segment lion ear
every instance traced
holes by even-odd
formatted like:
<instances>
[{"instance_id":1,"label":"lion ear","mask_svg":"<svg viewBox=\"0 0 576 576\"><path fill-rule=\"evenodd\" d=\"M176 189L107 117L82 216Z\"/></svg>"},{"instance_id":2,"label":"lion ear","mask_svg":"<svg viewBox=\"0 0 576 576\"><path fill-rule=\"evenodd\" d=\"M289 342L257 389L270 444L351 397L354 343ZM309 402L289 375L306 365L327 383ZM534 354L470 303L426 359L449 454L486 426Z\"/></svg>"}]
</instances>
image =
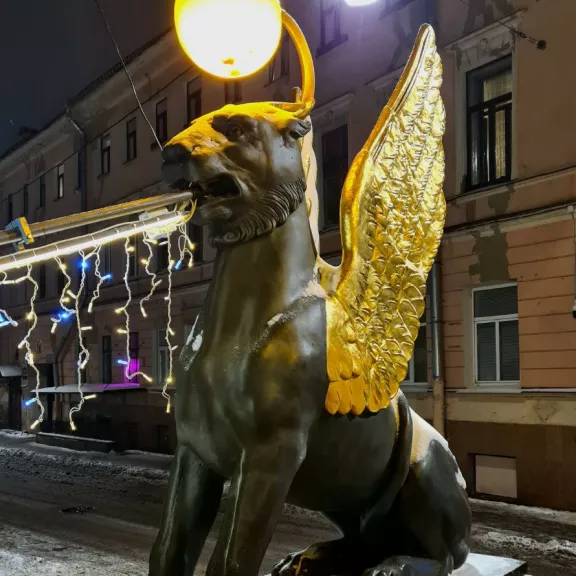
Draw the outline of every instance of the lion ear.
<instances>
[{"instance_id":1,"label":"lion ear","mask_svg":"<svg viewBox=\"0 0 576 576\"><path fill-rule=\"evenodd\" d=\"M311 129L311 122L307 120L294 119L289 121L285 129L285 133L295 139L299 139L304 137Z\"/></svg>"}]
</instances>

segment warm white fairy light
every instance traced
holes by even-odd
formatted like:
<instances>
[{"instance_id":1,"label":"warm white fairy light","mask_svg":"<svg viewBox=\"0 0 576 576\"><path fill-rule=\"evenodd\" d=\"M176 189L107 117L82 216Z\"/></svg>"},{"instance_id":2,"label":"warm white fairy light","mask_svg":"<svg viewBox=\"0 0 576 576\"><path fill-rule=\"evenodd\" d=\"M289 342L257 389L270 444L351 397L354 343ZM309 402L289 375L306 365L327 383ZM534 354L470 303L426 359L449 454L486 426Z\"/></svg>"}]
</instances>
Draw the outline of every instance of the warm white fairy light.
<instances>
[{"instance_id":1,"label":"warm white fairy light","mask_svg":"<svg viewBox=\"0 0 576 576\"><path fill-rule=\"evenodd\" d=\"M61 273L65 276L66 281L59 297L59 303L63 311L55 318L50 318L53 323L51 330L51 334L55 333L59 324L70 317L74 312L74 310L67 307L66 304L70 302L71 298L67 294L70 290L72 280L67 271L67 266L57 255L54 259L58 265Z\"/></svg>"},{"instance_id":2,"label":"warm white fairy light","mask_svg":"<svg viewBox=\"0 0 576 576\"><path fill-rule=\"evenodd\" d=\"M152 231L159 233L166 233L171 231L188 218L187 214L181 211L176 211L157 217L151 217L143 221L126 223L108 228L99 232L57 242L38 248L30 248L22 252L0 257L0 272L5 272L52 259L61 256L72 254L91 248L110 243L116 240L128 238L137 234Z\"/></svg>"},{"instance_id":3,"label":"warm white fairy light","mask_svg":"<svg viewBox=\"0 0 576 576\"><path fill-rule=\"evenodd\" d=\"M117 332L126 336L125 340L126 352L126 358L124 364L124 372L125 378L129 381L139 376L143 377L148 383L152 383L152 377L141 371L131 372L130 367L131 360L130 355L130 320L129 307L132 302L132 294L129 282L130 268L130 253L134 247L130 245L130 240L127 238L124 245L126 258L125 259L125 266L123 279L127 294L127 299L123 307L116 309L116 313L124 314L125 320L124 328L119 328Z\"/></svg>"},{"instance_id":4,"label":"warm white fairy light","mask_svg":"<svg viewBox=\"0 0 576 576\"><path fill-rule=\"evenodd\" d=\"M109 273L102 275L100 269L101 265L101 261L100 252L101 246L98 246L95 250L95 266L94 273L97 279L97 283L92 295L92 296L88 305L88 312L92 314L95 303L100 296L100 290L104 282L108 281L112 279L112 275Z\"/></svg>"},{"instance_id":5,"label":"warm white fairy light","mask_svg":"<svg viewBox=\"0 0 576 576\"><path fill-rule=\"evenodd\" d=\"M179 225L178 229L180 233L178 240L179 259L175 267L178 271L180 269L187 255L189 257L188 266L190 269L193 265L194 260L193 257L193 253L195 246L191 241L188 235L187 228L187 223Z\"/></svg>"},{"instance_id":6,"label":"warm white fairy light","mask_svg":"<svg viewBox=\"0 0 576 576\"><path fill-rule=\"evenodd\" d=\"M165 338L168 349L168 376L163 384L162 395L166 400L167 402L166 412L169 413L171 409L171 398L167 390L169 385L173 384L173 352L171 338L175 334L171 327L172 319L172 277L173 269L175 264L172 258L171 241L170 234L168 234L166 239L169 265L168 266L168 289L166 298L167 302L167 324L165 334Z\"/></svg>"},{"instance_id":7,"label":"warm white fairy light","mask_svg":"<svg viewBox=\"0 0 576 576\"><path fill-rule=\"evenodd\" d=\"M33 288L33 293L30 302L30 310L27 315L27 319L31 322L23 339L18 346L19 349L25 348L26 352L25 357L25 361L35 374L36 384L34 391L35 402L38 406L40 410L40 414L35 422L31 425L31 429L35 429L43 420L45 410L43 405L40 400L39 392L40 386L40 373L35 363L30 341L30 337L37 326L38 318L35 309L35 304L40 287L32 275L32 267L30 264L27 268L27 274L24 278L32 284ZM15 282L20 284L20 278Z\"/></svg>"},{"instance_id":8,"label":"warm white fairy light","mask_svg":"<svg viewBox=\"0 0 576 576\"><path fill-rule=\"evenodd\" d=\"M96 252L92 252L87 255L82 251L80 251L81 261L80 270L81 268L80 280L77 292L74 299L74 311L76 319L79 346L80 350L78 355L76 371L77 379L77 390L80 396L80 400L77 406L72 407L69 412L69 420L71 429L75 432L74 414L82 409L85 400L83 390L83 371L86 367L90 358L90 354L89 350L85 345L83 335L83 327L81 323L81 310L80 312L81 296L85 287L86 277L86 272L89 260Z\"/></svg>"},{"instance_id":9,"label":"warm white fairy light","mask_svg":"<svg viewBox=\"0 0 576 576\"><path fill-rule=\"evenodd\" d=\"M162 280L157 278L157 274L149 269L153 259L153 245L158 242L146 235L143 240L147 247L149 252L149 255L147 259L142 259L142 264L144 265L146 274L151 277L151 287L148 294L140 300L140 309L143 317L147 318L147 315L144 304L150 300L154 294L157 287L161 284Z\"/></svg>"}]
</instances>

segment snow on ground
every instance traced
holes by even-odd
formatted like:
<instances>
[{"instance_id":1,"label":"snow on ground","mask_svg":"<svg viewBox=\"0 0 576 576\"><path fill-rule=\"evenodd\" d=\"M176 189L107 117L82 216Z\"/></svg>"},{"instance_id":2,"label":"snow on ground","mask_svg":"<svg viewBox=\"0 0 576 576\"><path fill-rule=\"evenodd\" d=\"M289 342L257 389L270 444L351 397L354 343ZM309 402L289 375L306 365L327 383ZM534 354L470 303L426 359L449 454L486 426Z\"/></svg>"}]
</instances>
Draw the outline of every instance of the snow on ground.
<instances>
[{"instance_id":1,"label":"snow on ground","mask_svg":"<svg viewBox=\"0 0 576 576\"><path fill-rule=\"evenodd\" d=\"M146 559L142 557L131 560L110 553L62 542L51 537L10 527L0 526L0 576L108 576L112 574L120 576L133 576L137 574L145 574L147 569Z\"/></svg>"},{"instance_id":2,"label":"snow on ground","mask_svg":"<svg viewBox=\"0 0 576 576\"><path fill-rule=\"evenodd\" d=\"M20 431L13 430L7 429L4 429L0 430L0 436L13 437L26 438L31 439L35 437L35 435Z\"/></svg>"}]
</instances>

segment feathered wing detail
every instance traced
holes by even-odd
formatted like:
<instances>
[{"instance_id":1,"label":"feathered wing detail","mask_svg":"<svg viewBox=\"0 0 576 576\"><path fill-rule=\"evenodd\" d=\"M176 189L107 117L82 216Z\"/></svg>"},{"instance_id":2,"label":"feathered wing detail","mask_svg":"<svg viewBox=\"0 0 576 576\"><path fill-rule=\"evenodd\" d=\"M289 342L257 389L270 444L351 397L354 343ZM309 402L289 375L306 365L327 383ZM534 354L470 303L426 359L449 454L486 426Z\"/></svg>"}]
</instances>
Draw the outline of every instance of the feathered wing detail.
<instances>
[{"instance_id":1,"label":"feathered wing detail","mask_svg":"<svg viewBox=\"0 0 576 576\"><path fill-rule=\"evenodd\" d=\"M423 25L406 68L388 104L383 110L369 139L352 164L343 188L341 203L342 264L337 271L326 268L327 310L327 344L329 388L326 399L326 408L331 414L361 413L366 409L375 412L389 405L404 378L425 307L426 280L441 241L445 217L445 200L442 189L444 174L444 155L442 142L445 126L444 108L440 93L442 68L432 27Z\"/></svg>"}]
</instances>

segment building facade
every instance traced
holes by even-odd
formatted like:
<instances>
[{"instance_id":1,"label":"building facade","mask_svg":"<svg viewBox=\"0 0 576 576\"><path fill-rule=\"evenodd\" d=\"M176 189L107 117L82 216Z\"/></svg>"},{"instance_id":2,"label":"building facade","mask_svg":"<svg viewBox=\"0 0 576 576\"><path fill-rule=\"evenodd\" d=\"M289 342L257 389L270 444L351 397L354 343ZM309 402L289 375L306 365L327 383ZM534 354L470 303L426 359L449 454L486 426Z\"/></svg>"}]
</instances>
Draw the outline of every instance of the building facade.
<instances>
[{"instance_id":1,"label":"building facade","mask_svg":"<svg viewBox=\"0 0 576 576\"><path fill-rule=\"evenodd\" d=\"M430 311L425 315L403 389L415 410L430 421L438 413L472 494L492 496L526 504L576 510L576 468L572 464L576 438L576 315L574 311L576 275L576 142L570 61L576 42L568 27L576 16L576 6L532 0L388 0L352 9L343 0L286 1L285 6L302 26L316 60L317 104L313 117L318 173L322 254L329 262L339 262L338 206L341 186L352 158L360 149L397 82L421 23L433 23L444 66L443 95L447 111L445 192L448 208L445 234L437 261L441 271L442 374L433 375L430 366ZM124 74L117 67L76 96L65 114L0 159L0 211L5 223L23 214L32 222L162 193L159 147L138 108ZM140 261L149 249L139 240L127 260L122 244L101 250L103 269L113 277L102 289L85 340L92 359L81 378L99 394L78 415L78 433L115 439L120 447L169 452L174 448L175 434L159 384L166 378L170 353L165 338L168 253L165 245L156 247L154 261L162 283L147 305L147 318L134 307L129 335L116 333L122 325L115 311L127 301L124 271L129 266L128 284L134 303L149 293L150 279ZM270 67L247 81L224 83L199 74L185 57L172 30L126 58L145 110L162 143L178 133L193 119L226 103L289 99L291 88L299 83L298 57L286 38ZM44 430L67 431L68 409L77 402L77 340L73 321L50 331L63 280L57 265L36 266L38 325L31 338L48 412ZM37 405L22 406L35 386L35 373L25 369L18 343L23 339L32 284L0 287L0 304L20 325L0 329L0 420L4 425L28 428L38 415ZM181 346L196 318L212 276L214 253L206 230L191 225L188 232L196 245L194 268L173 272L172 301L174 342ZM114 362L127 348L140 369L153 377L154 383L124 381L123 368ZM76 258L68 259L74 288L80 276ZM440 376L443 386L433 386L433 376Z\"/></svg>"}]
</instances>

